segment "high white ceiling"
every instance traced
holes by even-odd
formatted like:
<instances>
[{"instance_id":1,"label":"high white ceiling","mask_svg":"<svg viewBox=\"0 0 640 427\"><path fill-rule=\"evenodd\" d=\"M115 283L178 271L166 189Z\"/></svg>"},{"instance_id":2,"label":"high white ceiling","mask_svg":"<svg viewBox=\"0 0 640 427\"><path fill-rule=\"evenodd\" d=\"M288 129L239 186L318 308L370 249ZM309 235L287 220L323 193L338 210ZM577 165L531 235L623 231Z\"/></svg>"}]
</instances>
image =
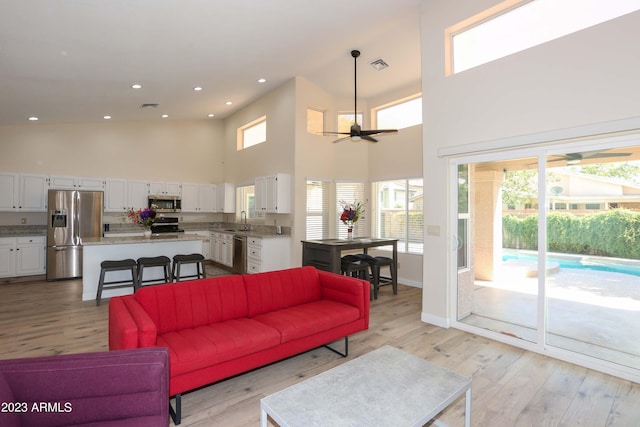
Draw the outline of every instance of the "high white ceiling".
<instances>
[{"instance_id":1,"label":"high white ceiling","mask_svg":"<svg viewBox=\"0 0 640 427\"><path fill-rule=\"evenodd\" d=\"M161 120L161 114L168 114L170 119L204 119L210 113L223 118L295 76L303 77L337 96L353 97L353 60L349 53L354 48L363 52L358 62L358 98L368 98L420 81L420 55L419 0L0 0L0 125L27 124L30 116L40 117L38 123L73 123L102 121L104 115L111 115L113 121ZM368 63L381 57L391 67L377 72ZM142 103L159 103L159 108L139 108ZM143 89L131 90L132 83L142 83ZM258 78L267 78L267 83L257 83ZM199 92L192 90L196 85L204 89Z\"/></svg>"}]
</instances>

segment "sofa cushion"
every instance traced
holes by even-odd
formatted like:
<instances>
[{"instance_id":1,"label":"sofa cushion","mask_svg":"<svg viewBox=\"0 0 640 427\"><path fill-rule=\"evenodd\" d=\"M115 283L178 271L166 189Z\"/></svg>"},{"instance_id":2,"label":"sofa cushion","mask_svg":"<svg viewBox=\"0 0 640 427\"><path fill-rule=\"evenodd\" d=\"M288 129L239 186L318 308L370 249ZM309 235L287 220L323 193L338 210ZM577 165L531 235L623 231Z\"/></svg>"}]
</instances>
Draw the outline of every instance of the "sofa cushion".
<instances>
[{"instance_id":1,"label":"sofa cushion","mask_svg":"<svg viewBox=\"0 0 640 427\"><path fill-rule=\"evenodd\" d=\"M157 327L158 335L170 332L183 330L234 319L247 317L247 300L244 283L241 276L225 276L170 284L144 287L135 293L135 298L153 321Z\"/></svg>"},{"instance_id":2,"label":"sofa cushion","mask_svg":"<svg viewBox=\"0 0 640 427\"><path fill-rule=\"evenodd\" d=\"M0 403L5 404L16 402L14 397L12 391L3 374L0 372ZM0 426L13 427L18 427L21 425L19 415L17 412L9 411L0 411Z\"/></svg>"},{"instance_id":3,"label":"sofa cushion","mask_svg":"<svg viewBox=\"0 0 640 427\"><path fill-rule=\"evenodd\" d=\"M321 296L320 282L317 270L313 267L303 267L242 276L246 287L248 303L248 313L249 317L319 300Z\"/></svg>"},{"instance_id":4,"label":"sofa cushion","mask_svg":"<svg viewBox=\"0 0 640 427\"><path fill-rule=\"evenodd\" d=\"M354 321L360 318L360 312L358 308L345 304L328 300L320 300L304 304L259 315L252 319L263 323L278 330L282 337L282 342L287 342L334 328Z\"/></svg>"},{"instance_id":5,"label":"sofa cushion","mask_svg":"<svg viewBox=\"0 0 640 427\"><path fill-rule=\"evenodd\" d=\"M276 346L281 343L281 337L279 332L271 327L251 319L245 318L243 319L234 319L208 325L168 332L159 336L157 346L168 346L170 353L171 375L174 376L210 366Z\"/></svg>"}]
</instances>

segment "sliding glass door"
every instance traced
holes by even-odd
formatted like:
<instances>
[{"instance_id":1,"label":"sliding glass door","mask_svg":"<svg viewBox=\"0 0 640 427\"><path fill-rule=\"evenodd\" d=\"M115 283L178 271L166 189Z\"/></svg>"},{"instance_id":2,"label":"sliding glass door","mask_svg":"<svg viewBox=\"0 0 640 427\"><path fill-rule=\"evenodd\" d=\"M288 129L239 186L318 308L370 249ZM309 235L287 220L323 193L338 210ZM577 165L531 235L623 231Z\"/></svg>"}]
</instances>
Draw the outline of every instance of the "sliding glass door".
<instances>
[{"instance_id":1,"label":"sliding glass door","mask_svg":"<svg viewBox=\"0 0 640 427\"><path fill-rule=\"evenodd\" d=\"M640 369L640 305L640 146L630 145L616 147L611 144L593 145L588 148L567 145L562 150L545 148L523 151L526 155L501 154L476 156L452 163L455 215L456 325L510 342L569 359L595 360L634 371Z\"/></svg>"}]
</instances>

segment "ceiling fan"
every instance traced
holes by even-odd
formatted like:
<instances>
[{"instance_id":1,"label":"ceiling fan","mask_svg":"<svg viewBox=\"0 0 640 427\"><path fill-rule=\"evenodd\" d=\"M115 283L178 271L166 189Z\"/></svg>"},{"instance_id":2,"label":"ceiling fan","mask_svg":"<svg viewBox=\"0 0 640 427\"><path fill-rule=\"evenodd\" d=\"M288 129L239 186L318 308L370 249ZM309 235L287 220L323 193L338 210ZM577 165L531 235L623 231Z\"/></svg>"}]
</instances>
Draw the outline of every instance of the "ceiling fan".
<instances>
[{"instance_id":1,"label":"ceiling fan","mask_svg":"<svg viewBox=\"0 0 640 427\"><path fill-rule=\"evenodd\" d=\"M349 135L333 141L335 143L350 139L353 141L357 141L361 139L374 143L378 141L378 140L372 137L372 135L398 133L396 129L365 130L363 130L357 121L357 59L360 55L360 51L356 50L352 50L351 55L354 59L354 123L351 127L349 132L324 132L324 135Z\"/></svg>"},{"instance_id":2,"label":"ceiling fan","mask_svg":"<svg viewBox=\"0 0 640 427\"><path fill-rule=\"evenodd\" d=\"M627 153L623 152L619 153L610 153L598 151L587 151L589 152L575 153L568 153L564 155L554 155L555 159L549 160L549 162L566 161L568 165L577 164L583 160L603 158L624 157L629 156L633 153Z\"/></svg>"}]
</instances>

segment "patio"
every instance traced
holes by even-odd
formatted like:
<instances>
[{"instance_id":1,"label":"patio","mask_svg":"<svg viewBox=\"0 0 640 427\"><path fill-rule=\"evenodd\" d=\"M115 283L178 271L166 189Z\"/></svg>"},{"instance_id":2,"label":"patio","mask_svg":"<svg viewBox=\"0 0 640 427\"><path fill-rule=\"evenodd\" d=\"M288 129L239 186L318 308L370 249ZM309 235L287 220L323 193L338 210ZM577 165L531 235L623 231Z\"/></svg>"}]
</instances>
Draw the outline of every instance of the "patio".
<instances>
[{"instance_id":1,"label":"patio","mask_svg":"<svg viewBox=\"0 0 640 427\"><path fill-rule=\"evenodd\" d=\"M640 369L640 329L633 326L640 324L640 277L630 274L559 267L550 269L547 276L547 289L548 307L547 311L548 333L546 339L547 344L560 348L615 362L627 366ZM495 281L475 281L472 314L461 320L465 323L535 342L536 338L536 326L538 283L537 277L528 277L529 268L523 266L522 262L502 261Z\"/></svg>"}]
</instances>

